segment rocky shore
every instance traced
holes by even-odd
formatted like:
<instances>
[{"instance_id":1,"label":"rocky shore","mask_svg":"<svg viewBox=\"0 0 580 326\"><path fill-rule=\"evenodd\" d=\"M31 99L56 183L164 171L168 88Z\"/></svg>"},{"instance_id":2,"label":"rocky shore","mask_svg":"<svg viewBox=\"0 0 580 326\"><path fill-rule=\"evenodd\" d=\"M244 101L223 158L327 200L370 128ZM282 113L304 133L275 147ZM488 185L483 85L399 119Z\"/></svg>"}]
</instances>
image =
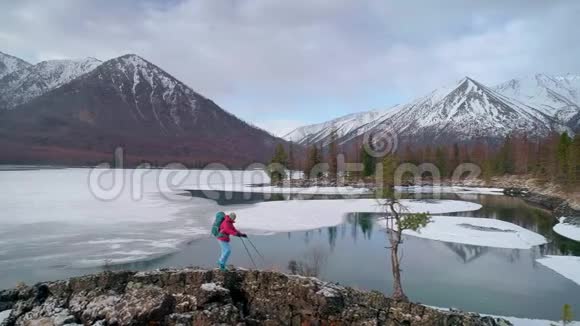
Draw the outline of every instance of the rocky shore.
<instances>
[{"instance_id":1,"label":"rocky shore","mask_svg":"<svg viewBox=\"0 0 580 326\"><path fill-rule=\"evenodd\" d=\"M459 312L444 312L413 303L396 302L377 292L364 292L311 278L266 271L233 270L224 272L191 268L159 270L147 272L108 272L29 286L22 285L14 289L0 291L0 311L12 310L1 325L145 325L404 325L512 325L505 320Z\"/></svg>"},{"instance_id":2,"label":"rocky shore","mask_svg":"<svg viewBox=\"0 0 580 326\"><path fill-rule=\"evenodd\" d=\"M562 217L566 217L565 223L580 225L580 192L572 193L567 193L560 190L558 186L550 183L540 183L536 180L530 177L524 176L507 176L503 177L494 177L489 182L479 179L464 180L458 183L448 180L444 180L438 185L447 186L486 187L503 188L506 195L514 197L519 197L532 204L551 211L556 218ZM344 187L376 189L376 180L368 177L368 180L350 181L338 183L335 181L325 179L313 180L297 179L287 180L276 185L280 187L294 187L298 188L319 187ZM419 184L408 183L407 186L433 186L432 180L426 179Z\"/></svg>"},{"instance_id":3,"label":"rocky shore","mask_svg":"<svg viewBox=\"0 0 580 326\"><path fill-rule=\"evenodd\" d=\"M493 177L486 185L494 187L504 188L504 193L510 196L519 197L530 203L551 211L556 218L563 217L567 217L567 222L580 225L580 192L563 192L560 187L551 183L543 183L529 176L505 176L503 177ZM466 186L484 186L486 184L483 180L475 179L462 184Z\"/></svg>"},{"instance_id":4,"label":"rocky shore","mask_svg":"<svg viewBox=\"0 0 580 326\"><path fill-rule=\"evenodd\" d=\"M548 210L552 211L555 217L565 217L564 222L571 224L580 225L580 211L574 208L564 199L554 196L545 195L531 192L526 188L505 188L503 193L509 196L521 198L530 203Z\"/></svg>"}]
</instances>

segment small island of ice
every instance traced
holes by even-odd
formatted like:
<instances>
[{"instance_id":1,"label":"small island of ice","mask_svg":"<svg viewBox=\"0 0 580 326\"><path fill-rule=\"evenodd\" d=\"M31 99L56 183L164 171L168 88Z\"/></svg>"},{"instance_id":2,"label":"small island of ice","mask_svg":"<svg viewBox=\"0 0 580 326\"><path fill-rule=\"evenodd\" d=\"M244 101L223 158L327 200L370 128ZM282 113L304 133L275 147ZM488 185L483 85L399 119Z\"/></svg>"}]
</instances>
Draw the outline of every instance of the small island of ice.
<instances>
[{"instance_id":1,"label":"small island of ice","mask_svg":"<svg viewBox=\"0 0 580 326\"><path fill-rule=\"evenodd\" d=\"M530 249L531 247L547 243L546 238L538 234L511 223L495 219L452 216L432 216L431 221L427 226L417 231L406 230L402 233L409 235L427 239L481 246L501 248L524 249ZM385 228L385 221L381 221L381 226Z\"/></svg>"},{"instance_id":2,"label":"small island of ice","mask_svg":"<svg viewBox=\"0 0 580 326\"><path fill-rule=\"evenodd\" d=\"M566 217L561 217L560 219L560 223L554 226L553 229L554 231L564 237L571 239L571 240L580 241L580 226L568 223L565 223Z\"/></svg>"}]
</instances>

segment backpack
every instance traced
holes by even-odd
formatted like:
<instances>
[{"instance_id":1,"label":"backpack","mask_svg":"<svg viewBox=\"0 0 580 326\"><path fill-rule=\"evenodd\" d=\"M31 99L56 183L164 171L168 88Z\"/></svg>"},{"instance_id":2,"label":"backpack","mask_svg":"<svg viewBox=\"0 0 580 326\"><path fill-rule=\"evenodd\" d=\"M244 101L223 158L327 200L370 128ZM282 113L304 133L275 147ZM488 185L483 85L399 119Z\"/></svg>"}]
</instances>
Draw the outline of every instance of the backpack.
<instances>
[{"instance_id":1,"label":"backpack","mask_svg":"<svg viewBox=\"0 0 580 326\"><path fill-rule=\"evenodd\" d=\"M212 226L211 233L214 237L219 237L223 235L220 231L220 227L225 218L225 213L220 211L216 215L215 220Z\"/></svg>"}]
</instances>

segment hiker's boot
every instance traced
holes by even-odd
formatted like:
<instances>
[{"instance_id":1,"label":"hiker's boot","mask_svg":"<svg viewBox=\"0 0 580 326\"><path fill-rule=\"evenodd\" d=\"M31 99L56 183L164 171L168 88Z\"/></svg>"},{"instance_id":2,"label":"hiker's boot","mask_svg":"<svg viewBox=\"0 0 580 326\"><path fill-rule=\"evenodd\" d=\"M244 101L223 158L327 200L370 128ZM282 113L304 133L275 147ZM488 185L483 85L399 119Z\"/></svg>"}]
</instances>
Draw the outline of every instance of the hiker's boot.
<instances>
[{"instance_id":1,"label":"hiker's boot","mask_svg":"<svg viewBox=\"0 0 580 326\"><path fill-rule=\"evenodd\" d=\"M219 265L219 269L222 271L226 271L227 269L224 263L218 263Z\"/></svg>"}]
</instances>

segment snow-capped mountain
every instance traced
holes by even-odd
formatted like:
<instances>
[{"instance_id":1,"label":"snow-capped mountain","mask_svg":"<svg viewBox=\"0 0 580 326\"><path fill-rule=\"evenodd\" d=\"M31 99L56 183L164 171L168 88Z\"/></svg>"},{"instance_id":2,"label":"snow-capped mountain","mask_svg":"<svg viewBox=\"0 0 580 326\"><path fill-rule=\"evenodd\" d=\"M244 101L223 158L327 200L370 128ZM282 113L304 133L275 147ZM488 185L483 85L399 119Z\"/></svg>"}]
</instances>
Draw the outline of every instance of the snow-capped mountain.
<instances>
[{"instance_id":1,"label":"snow-capped mountain","mask_svg":"<svg viewBox=\"0 0 580 326\"><path fill-rule=\"evenodd\" d=\"M31 64L23 60L13 56L0 52L0 78L15 71L31 66Z\"/></svg>"},{"instance_id":2,"label":"snow-capped mountain","mask_svg":"<svg viewBox=\"0 0 580 326\"><path fill-rule=\"evenodd\" d=\"M513 132L525 132L531 135L544 136L555 130L561 130L565 128L551 117L534 108L499 94L470 78L465 78L454 88L450 91L444 89L436 91L428 96L401 107L382 123L394 125L396 131L408 137L423 138L424 142L431 139L436 142L440 140L449 140L466 141L478 138L494 138L503 137Z\"/></svg>"},{"instance_id":3,"label":"snow-capped mountain","mask_svg":"<svg viewBox=\"0 0 580 326\"><path fill-rule=\"evenodd\" d=\"M517 79L513 79L494 87L494 90L508 97L516 99L531 106L540 110L548 115L552 116L571 127L575 127L572 122L574 117L580 114L580 75L569 74L564 76L554 76L543 74L537 74L535 75Z\"/></svg>"},{"instance_id":4,"label":"snow-capped mountain","mask_svg":"<svg viewBox=\"0 0 580 326\"><path fill-rule=\"evenodd\" d=\"M379 119L389 112L389 108L385 110L376 110L351 114L319 124L316 124L300 127L285 135L284 138L290 141L303 144L323 142L330 139L333 131L337 138L342 138L358 130L363 126L367 125Z\"/></svg>"},{"instance_id":5,"label":"snow-capped mountain","mask_svg":"<svg viewBox=\"0 0 580 326\"><path fill-rule=\"evenodd\" d=\"M115 147L122 146L129 156L125 159L136 164L141 161L222 162L237 165L266 160L272 153L275 145L284 141L260 129L251 126L221 108L212 101L199 94L157 66L136 55L125 55L102 63L92 70L48 92L10 110L4 112L0 121L0 139L9 142L9 146L17 146L18 150L0 151L0 161L15 161L18 155L20 160L35 161L46 161L48 157L58 162L76 164L110 158ZM68 153L64 158L53 155L54 151ZM29 152L39 147L44 151Z\"/></svg>"},{"instance_id":6,"label":"snow-capped mountain","mask_svg":"<svg viewBox=\"0 0 580 326\"><path fill-rule=\"evenodd\" d=\"M462 142L481 138L490 139L498 139L512 132L525 132L531 135L542 136L546 135L552 131L566 130L565 126L544 112L500 94L470 78L466 77L455 85L436 90L407 104L398 105L390 109L383 111L370 121L366 123L362 123L348 132L340 134L339 142L343 144L353 140L367 132L396 134L399 140L429 144L453 141ZM303 144L315 142L326 144L330 141L330 130L323 130L333 125L330 121L325 124L303 127L285 137L294 141ZM348 121L357 121L356 114L349 116ZM369 112L357 114L365 118ZM307 133L312 129L316 133ZM304 134L302 138L294 136Z\"/></svg>"},{"instance_id":7,"label":"snow-capped mountain","mask_svg":"<svg viewBox=\"0 0 580 326\"><path fill-rule=\"evenodd\" d=\"M0 79L0 110L5 109L11 109L47 92L61 86L82 75L93 70L103 62L94 58L87 58L76 60L53 60L45 61L16 70Z\"/></svg>"}]
</instances>

